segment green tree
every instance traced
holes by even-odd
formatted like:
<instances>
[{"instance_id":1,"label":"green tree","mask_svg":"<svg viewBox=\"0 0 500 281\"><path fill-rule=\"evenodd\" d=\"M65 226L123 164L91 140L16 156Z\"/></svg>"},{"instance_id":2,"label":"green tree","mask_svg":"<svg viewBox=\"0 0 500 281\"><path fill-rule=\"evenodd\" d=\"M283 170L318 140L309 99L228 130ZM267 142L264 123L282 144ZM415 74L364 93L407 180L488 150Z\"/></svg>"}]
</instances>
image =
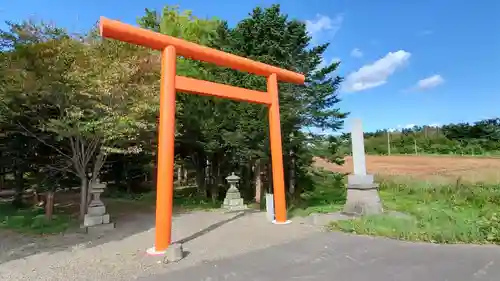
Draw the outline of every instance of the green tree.
<instances>
[{"instance_id":1,"label":"green tree","mask_svg":"<svg viewBox=\"0 0 500 281\"><path fill-rule=\"evenodd\" d=\"M388 154L389 144L391 149L392 154L444 154L467 155L477 155L498 154L500 151L500 118L494 118L477 121L473 123L466 123L448 124L441 126L415 126L411 128L387 133L387 130L379 130L375 132L365 132L365 148L367 153L384 155ZM345 143L343 146L345 150L350 150L349 144Z\"/></svg>"},{"instance_id":2,"label":"green tree","mask_svg":"<svg viewBox=\"0 0 500 281\"><path fill-rule=\"evenodd\" d=\"M85 214L87 203L88 183L95 180L109 153L136 153L142 149L137 138L142 130L150 130L151 123L147 121L152 112L156 112L155 103L150 101L157 99L153 83L157 84L158 72L153 68L150 53L142 49L120 42L95 38L95 31L87 36L73 37L66 34L61 30L31 23L23 23L21 28L13 24L10 31L3 34L4 41L11 45L9 73L21 79L5 81L8 86L1 93L10 114L30 119L25 122L17 122L18 129L26 132L29 136L50 147L65 160L53 169L72 171L81 180L81 218ZM19 109L18 104L30 111L31 115ZM47 141L51 136L57 136L56 142ZM24 37L30 40L18 40Z\"/></svg>"},{"instance_id":3,"label":"green tree","mask_svg":"<svg viewBox=\"0 0 500 281\"><path fill-rule=\"evenodd\" d=\"M222 24L218 31L219 36L213 41L212 46L225 51L284 68L303 73L306 77L306 85L294 85L283 83L279 84L282 133L285 156L287 183L290 192L296 194L301 192L300 184L296 187L296 181L301 181L306 175L306 169L311 162L312 156L308 148L305 144L310 138L320 138L320 135L311 133L305 134L302 129L309 127L335 131L342 127L344 118L348 115L337 108L339 100L336 92L342 79L334 73L340 63L333 63L317 70L323 59L323 54L328 47L327 43L319 46L310 46L311 37L307 33L304 23L296 20L290 20L286 14L281 13L280 5L273 5L267 9L255 8L248 18L242 20L232 29L226 24ZM261 151L267 148L268 139L267 110L257 106L243 103L239 103L233 106L238 113L230 119L246 134L258 132L262 133L247 141L244 145L254 151ZM229 70L213 69L220 73L217 77L226 83L253 89L266 90L265 78ZM260 157L259 153L253 152L254 157Z\"/></svg>"}]
</instances>

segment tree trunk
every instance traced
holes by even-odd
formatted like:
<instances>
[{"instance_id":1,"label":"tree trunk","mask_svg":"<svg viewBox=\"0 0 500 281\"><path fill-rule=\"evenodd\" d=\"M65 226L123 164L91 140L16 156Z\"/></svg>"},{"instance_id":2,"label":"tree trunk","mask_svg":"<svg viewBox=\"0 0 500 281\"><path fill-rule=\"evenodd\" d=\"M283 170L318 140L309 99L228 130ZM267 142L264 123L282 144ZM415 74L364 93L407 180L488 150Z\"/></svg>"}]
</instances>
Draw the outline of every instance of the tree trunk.
<instances>
[{"instance_id":1,"label":"tree trunk","mask_svg":"<svg viewBox=\"0 0 500 281\"><path fill-rule=\"evenodd\" d=\"M256 203L261 203L263 186L263 178L261 160L257 159L254 165L254 172L255 192L255 199Z\"/></svg>"},{"instance_id":2,"label":"tree trunk","mask_svg":"<svg viewBox=\"0 0 500 281\"><path fill-rule=\"evenodd\" d=\"M1 192L4 187L5 181L4 175L5 169L4 167L0 167L0 190ZM0 156L1 158L2 154L0 151Z\"/></svg>"},{"instance_id":3,"label":"tree trunk","mask_svg":"<svg viewBox=\"0 0 500 281\"><path fill-rule=\"evenodd\" d=\"M179 185L182 185L182 165L179 165L177 169L177 181Z\"/></svg>"},{"instance_id":4,"label":"tree trunk","mask_svg":"<svg viewBox=\"0 0 500 281\"><path fill-rule=\"evenodd\" d=\"M212 186L213 186L211 178L211 169L212 165L211 161L207 159L206 161L206 165L204 171L204 179L206 187L205 190L205 198L210 198L211 196Z\"/></svg>"},{"instance_id":5,"label":"tree trunk","mask_svg":"<svg viewBox=\"0 0 500 281\"><path fill-rule=\"evenodd\" d=\"M295 155L293 151L294 150L290 150L289 174L289 194L293 195L295 194L296 184L296 162Z\"/></svg>"},{"instance_id":6,"label":"tree trunk","mask_svg":"<svg viewBox=\"0 0 500 281\"><path fill-rule=\"evenodd\" d=\"M35 189L33 192L33 202L35 206L41 206L39 194L37 190Z\"/></svg>"},{"instance_id":7,"label":"tree trunk","mask_svg":"<svg viewBox=\"0 0 500 281\"><path fill-rule=\"evenodd\" d=\"M183 175L182 180L182 181L184 185L188 185L188 171L184 165L182 167L183 172L182 177Z\"/></svg>"},{"instance_id":8,"label":"tree trunk","mask_svg":"<svg viewBox=\"0 0 500 281\"><path fill-rule=\"evenodd\" d=\"M266 179L267 189L267 193L274 193L273 186L274 182L273 182L272 165L268 164L266 166Z\"/></svg>"},{"instance_id":9,"label":"tree trunk","mask_svg":"<svg viewBox=\"0 0 500 281\"><path fill-rule=\"evenodd\" d=\"M215 178L211 184L211 190L210 194L212 202L215 205L217 202L219 193L218 176L218 170L219 166L217 162L213 163L212 162L211 171L211 176Z\"/></svg>"},{"instance_id":10,"label":"tree trunk","mask_svg":"<svg viewBox=\"0 0 500 281\"><path fill-rule=\"evenodd\" d=\"M86 205L86 213L88 210L88 206L90 203L92 199L91 192L90 194L92 186L95 181L96 180L92 178L88 181L87 185L86 200L87 198Z\"/></svg>"},{"instance_id":11,"label":"tree trunk","mask_svg":"<svg viewBox=\"0 0 500 281\"><path fill-rule=\"evenodd\" d=\"M12 203L14 207L19 208L23 206L23 202L24 184L24 172L22 168L18 167L17 166L14 172L15 180L15 190L14 199Z\"/></svg>"},{"instance_id":12,"label":"tree trunk","mask_svg":"<svg viewBox=\"0 0 500 281\"><path fill-rule=\"evenodd\" d=\"M2 191L4 189L5 185L5 168L1 167L3 168L0 168L0 191Z\"/></svg>"},{"instance_id":13,"label":"tree trunk","mask_svg":"<svg viewBox=\"0 0 500 281\"><path fill-rule=\"evenodd\" d=\"M54 202L55 192L53 191L48 191L46 192L45 201L45 215L47 219L48 220L52 220L53 216L54 206Z\"/></svg>"},{"instance_id":14,"label":"tree trunk","mask_svg":"<svg viewBox=\"0 0 500 281\"><path fill-rule=\"evenodd\" d=\"M132 194L132 181L127 181L126 184L126 193L128 194Z\"/></svg>"},{"instance_id":15,"label":"tree trunk","mask_svg":"<svg viewBox=\"0 0 500 281\"><path fill-rule=\"evenodd\" d=\"M214 161L212 162L211 171L211 175L213 179L213 181L211 189L211 194L212 204L216 204L219 198L220 188L220 187L223 183L223 181L221 175L221 163L222 163L220 154L218 154L214 157Z\"/></svg>"},{"instance_id":16,"label":"tree trunk","mask_svg":"<svg viewBox=\"0 0 500 281\"><path fill-rule=\"evenodd\" d=\"M81 221L83 221L86 213L88 204L87 205L88 185L88 179L86 175L81 175L80 178L81 182L80 189L80 212L79 217Z\"/></svg>"},{"instance_id":17,"label":"tree trunk","mask_svg":"<svg viewBox=\"0 0 500 281\"><path fill-rule=\"evenodd\" d=\"M198 165L196 169L196 181L198 193L201 195L202 194L206 194L206 190L205 173L205 169L204 165Z\"/></svg>"}]
</instances>

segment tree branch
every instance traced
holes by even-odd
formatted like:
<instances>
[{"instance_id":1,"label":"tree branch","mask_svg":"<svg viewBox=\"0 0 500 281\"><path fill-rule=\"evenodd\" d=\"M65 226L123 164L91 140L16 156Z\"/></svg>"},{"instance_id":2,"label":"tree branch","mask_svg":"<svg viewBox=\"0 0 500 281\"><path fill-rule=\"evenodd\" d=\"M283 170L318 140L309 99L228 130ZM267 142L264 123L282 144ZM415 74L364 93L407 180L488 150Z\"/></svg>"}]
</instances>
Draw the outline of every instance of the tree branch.
<instances>
[{"instance_id":1,"label":"tree branch","mask_svg":"<svg viewBox=\"0 0 500 281\"><path fill-rule=\"evenodd\" d=\"M86 177L85 173L85 169L86 165L83 165L78 156L78 146L72 136L68 139L70 140L71 149L73 154L73 158L71 160L73 163L77 172L79 177Z\"/></svg>"},{"instance_id":2,"label":"tree branch","mask_svg":"<svg viewBox=\"0 0 500 281\"><path fill-rule=\"evenodd\" d=\"M19 122L17 122L18 125L29 134L45 145L53 149L59 153L61 155L71 160L72 160L72 158L61 150L54 146L50 144L49 144L45 141L32 132L30 131Z\"/></svg>"}]
</instances>

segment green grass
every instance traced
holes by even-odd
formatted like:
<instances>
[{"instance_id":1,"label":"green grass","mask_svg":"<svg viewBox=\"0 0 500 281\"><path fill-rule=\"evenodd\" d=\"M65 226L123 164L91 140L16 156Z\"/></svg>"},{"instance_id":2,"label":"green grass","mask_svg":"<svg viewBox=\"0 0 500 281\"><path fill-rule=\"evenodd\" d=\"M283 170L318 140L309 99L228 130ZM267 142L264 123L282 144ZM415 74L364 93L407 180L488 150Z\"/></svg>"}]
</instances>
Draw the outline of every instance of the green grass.
<instances>
[{"instance_id":1,"label":"green grass","mask_svg":"<svg viewBox=\"0 0 500 281\"><path fill-rule=\"evenodd\" d=\"M211 199L207 199L201 196L197 192L196 187L186 187L188 188L176 189L174 193L173 203L175 208L179 211L209 210L220 208L222 202L218 202L213 203ZM147 207L154 208L156 203L156 192L148 192L150 193L134 194L123 194L119 196L114 195L111 199L109 197L107 201L114 205L121 204L129 204L138 207Z\"/></svg>"},{"instance_id":2,"label":"green grass","mask_svg":"<svg viewBox=\"0 0 500 281\"><path fill-rule=\"evenodd\" d=\"M52 220L47 220L45 216L43 208L32 208L16 209L9 203L0 203L0 228L7 229L23 233L36 234L53 234L63 232L71 226L70 216L63 213L58 213L54 214Z\"/></svg>"},{"instance_id":3,"label":"green grass","mask_svg":"<svg viewBox=\"0 0 500 281\"><path fill-rule=\"evenodd\" d=\"M336 230L358 234L389 237L402 240L441 243L491 243L500 244L500 184L479 183L471 184L458 181L453 184L442 184L398 177L396 178L376 178L380 185L380 195L384 206L384 210L405 213L404 217L386 214L382 215L368 216L352 220L332 222L329 226L330 230ZM300 201L293 203L289 211L290 216L306 216L312 213L324 213L340 211L345 203L345 181L338 175L324 171L313 174L313 190L304 193Z\"/></svg>"},{"instance_id":4,"label":"green grass","mask_svg":"<svg viewBox=\"0 0 500 281\"><path fill-rule=\"evenodd\" d=\"M500 212L498 208L500 201L500 185L478 183L474 184L466 184L458 183L451 185L439 185L416 181L397 182L389 180L382 181L380 194L385 210L402 212L410 216L406 217L384 215L368 216L356 220L332 222L330 226L330 230L339 230L352 233L382 236L403 240L431 242L436 243L493 243L500 244Z\"/></svg>"},{"instance_id":5,"label":"green grass","mask_svg":"<svg viewBox=\"0 0 500 281\"><path fill-rule=\"evenodd\" d=\"M174 197L173 201L174 206L182 210L187 210L185 211L194 210L211 210L220 208L222 203L221 201L212 202L212 200L199 195L196 186L192 186L174 190Z\"/></svg>"},{"instance_id":6,"label":"green grass","mask_svg":"<svg viewBox=\"0 0 500 281\"><path fill-rule=\"evenodd\" d=\"M451 153L447 154L429 153L422 152L417 154L411 153L392 153L389 156L422 156L443 157L463 157L468 158L466 157L475 158L499 158L500 156L500 152L491 152L475 154L465 154L467 153L461 154ZM387 154L370 153L366 155L377 156L388 156Z\"/></svg>"}]
</instances>

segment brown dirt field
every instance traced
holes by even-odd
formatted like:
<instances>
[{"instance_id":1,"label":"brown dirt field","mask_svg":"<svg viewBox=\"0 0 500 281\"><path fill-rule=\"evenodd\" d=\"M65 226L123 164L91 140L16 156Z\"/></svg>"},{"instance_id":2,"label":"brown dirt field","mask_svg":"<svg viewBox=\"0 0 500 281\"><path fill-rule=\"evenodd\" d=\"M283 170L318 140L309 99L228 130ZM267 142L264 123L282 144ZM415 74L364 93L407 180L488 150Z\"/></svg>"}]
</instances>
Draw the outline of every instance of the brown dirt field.
<instances>
[{"instance_id":1,"label":"brown dirt field","mask_svg":"<svg viewBox=\"0 0 500 281\"><path fill-rule=\"evenodd\" d=\"M459 178L464 181L475 182L500 183L500 158L460 157L462 156L412 156L408 155L396 156L380 156L366 155L367 169L369 173L381 176L399 176L415 178L427 180L448 182L455 181ZM331 171L351 173L353 169L352 157L346 157L344 166L340 166L330 163L320 158L315 159L315 166L324 168Z\"/></svg>"}]
</instances>

